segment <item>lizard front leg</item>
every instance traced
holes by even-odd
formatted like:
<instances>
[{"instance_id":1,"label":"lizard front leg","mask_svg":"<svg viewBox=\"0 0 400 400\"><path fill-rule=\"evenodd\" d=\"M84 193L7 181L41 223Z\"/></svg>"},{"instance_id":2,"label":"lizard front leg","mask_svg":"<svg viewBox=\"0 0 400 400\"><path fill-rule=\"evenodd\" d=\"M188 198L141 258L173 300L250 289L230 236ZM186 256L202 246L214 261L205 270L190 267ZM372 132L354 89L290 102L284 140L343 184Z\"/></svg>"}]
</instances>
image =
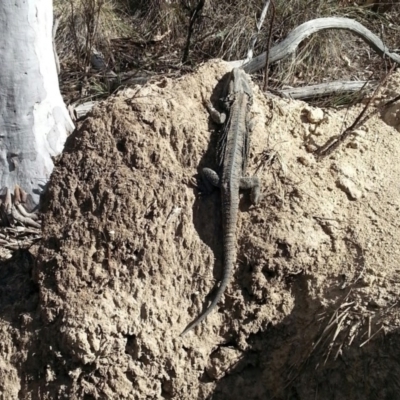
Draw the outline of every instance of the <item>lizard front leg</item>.
<instances>
[{"instance_id":1,"label":"lizard front leg","mask_svg":"<svg viewBox=\"0 0 400 400\"><path fill-rule=\"evenodd\" d=\"M211 102L202 94L202 99L205 106L212 120L216 123L221 125L225 123L226 119L226 115L224 112L220 112L214 108Z\"/></svg>"},{"instance_id":2,"label":"lizard front leg","mask_svg":"<svg viewBox=\"0 0 400 400\"><path fill-rule=\"evenodd\" d=\"M242 177L240 180L240 189L251 189L251 193L250 197L253 204L258 204L261 198L260 182L259 177L255 176L251 177Z\"/></svg>"}]
</instances>

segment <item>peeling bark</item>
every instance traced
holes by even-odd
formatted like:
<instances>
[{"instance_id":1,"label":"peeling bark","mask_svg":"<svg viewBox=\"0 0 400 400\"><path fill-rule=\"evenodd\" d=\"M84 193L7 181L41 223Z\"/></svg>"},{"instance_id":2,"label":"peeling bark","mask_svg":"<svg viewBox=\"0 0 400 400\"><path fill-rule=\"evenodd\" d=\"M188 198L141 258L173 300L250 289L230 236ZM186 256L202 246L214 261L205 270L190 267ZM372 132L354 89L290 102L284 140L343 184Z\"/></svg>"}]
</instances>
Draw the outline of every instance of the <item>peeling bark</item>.
<instances>
[{"instance_id":1,"label":"peeling bark","mask_svg":"<svg viewBox=\"0 0 400 400\"><path fill-rule=\"evenodd\" d=\"M54 165L51 158L61 153L67 136L74 128L60 93L52 39L53 13L52 0L1 0L0 5L0 51L2 56L0 74L0 186L4 194L8 189L14 191L17 184L29 194L25 207L30 211L38 205L40 195L46 186Z\"/></svg>"}]
</instances>

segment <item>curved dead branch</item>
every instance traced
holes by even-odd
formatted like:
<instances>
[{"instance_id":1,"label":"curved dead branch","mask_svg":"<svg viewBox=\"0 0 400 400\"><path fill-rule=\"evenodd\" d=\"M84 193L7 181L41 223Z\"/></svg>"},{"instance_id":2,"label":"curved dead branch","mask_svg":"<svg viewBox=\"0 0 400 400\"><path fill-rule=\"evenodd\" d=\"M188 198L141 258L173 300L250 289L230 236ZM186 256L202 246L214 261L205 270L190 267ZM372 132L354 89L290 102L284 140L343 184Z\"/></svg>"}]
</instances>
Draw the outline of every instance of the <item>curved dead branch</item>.
<instances>
[{"instance_id":1,"label":"curved dead branch","mask_svg":"<svg viewBox=\"0 0 400 400\"><path fill-rule=\"evenodd\" d=\"M269 55L269 63L271 64L283 59L294 53L301 42L312 34L322 30L331 29L340 29L350 31L369 44L374 51L382 57L387 57L400 65L400 55L390 52L381 39L360 23L348 18L330 17L328 18L320 18L309 21L297 27L280 43L272 48ZM265 66L266 58L266 53L263 53L243 66L243 68L247 73L251 74ZM235 61L230 63L234 68L243 65L243 61Z\"/></svg>"},{"instance_id":2,"label":"curved dead branch","mask_svg":"<svg viewBox=\"0 0 400 400\"><path fill-rule=\"evenodd\" d=\"M270 50L269 59L270 64L274 63L283 59L294 53L301 42L312 34L325 29L341 29L350 31L362 39L368 44L382 57L387 57L400 65L400 55L390 52L381 39L360 23L348 18L330 17L328 18L320 18L309 21L295 28L282 42L275 46ZM339 91L352 93L360 89L366 82L333 82L327 84L317 85L301 88L282 90L281 93L296 99L305 99L316 96L325 95ZM244 70L250 74L264 67L266 62L266 52L247 62L247 59L228 62L232 68L243 66ZM90 111L96 102L89 102L75 107L74 111L77 117L82 118ZM148 80L145 76L138 81L132 82L126 81L125 85L134 84L143 84ZM372 82L368 89L376 85Z\"/></svg>"},{"instance_id":3,"label":"curved dead branch","mask_svg":"<svg viewBox=\"0 0 400 400\"><path fill-rule=\"evenodd\" d=\"M303 87L282 89L276 91L284 97L295 99L308 99L322 96L326 96L335 93L354 93L364 89L367 91L369 91L373 89L377 86L377 82L368 81L337 81L333 82L312 85Z\"/></svg>"}]
</instances>

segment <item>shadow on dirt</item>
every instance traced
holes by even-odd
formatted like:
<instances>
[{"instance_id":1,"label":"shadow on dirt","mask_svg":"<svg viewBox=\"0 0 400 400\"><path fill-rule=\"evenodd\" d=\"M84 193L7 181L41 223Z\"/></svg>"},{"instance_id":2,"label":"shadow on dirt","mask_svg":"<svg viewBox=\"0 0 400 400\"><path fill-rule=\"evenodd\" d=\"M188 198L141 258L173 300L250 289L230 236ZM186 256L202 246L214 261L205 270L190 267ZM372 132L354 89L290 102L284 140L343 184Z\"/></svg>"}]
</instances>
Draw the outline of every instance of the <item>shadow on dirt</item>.
<instances>
[{"instance_id":1,"label":"shadow on dirt","mask_svg":"<svg viewBox=\"0 0 400 400\"><path fill-rule=\"evenodd\" d=\"M360 330L361 334L348 345L351 334L351 326L338 328L339 324L335 323L328 329L333 313L326 312L320 304L313 302L307 294L307 276L299 275L297 282L293 283L292 289L295 297L295 306L291 314L277 326L269 326L266 331L252 336L248 339L249 348L233 370L219 381L216 389L208 400L242 399L256 400L260 399L297 400L322 399L336 400L343 399L361 400L370 399L396 399L400 390L400 332L397 330L386 335L376 327L372 327L371 340L366 340L366 335L371 327L367 326Z\"/></svg>"},{"instance_id":2,"label":"shadow on dirt","mask_svg":"<svg viewBox=\"0 0 400 400\"><path fill-rule=\"evenodd\" d=\"M362 334L348 346L349 330L342 330L333 341L336 324L328 335L326 328L332 313L324 312L320 304L311 300L307 293L307 281L311 278L300 274L292 283L292 288L295 298L295 306L291 314L277 326L269 326L264 332L251 336L248 341L249 349L229 374L220 380L216 390L209 400L236 399L286 399L295 400L318 399L395 399L400 391L400 340L398 331L385 335L379 333L366 344L361 346L365 339ZM46 360L42 360L37 355L43 345L40 341L40 325L37 311L38 305L38 288L31 276L35 260L28 251L18 251L13 258L1 263L0 274L0 318L11 327L8 333L9 337L3 337L2 342L12 341L15 350L13 364L19 372L22 381L28 382L38 378L41 371L45 370ZM35 391L30 383L24 390Z\"/></svg>"},{"instance_id":3,"label":"shadow on dirt","mask_svg":"<svg viewBox=\"0 0 400 400\"><path fill-rule=\"evenodd\" d=\"M39 290L33 278L33 273L35 258L28 250L20 250L15 252L12 258L0 263L0 317L1 333L0 342L4 348L12 348L12 357L8 360L22 382L32 381L45 366L45 361L39 357L40 337L40 320L38 312ZM17 384L12 385L6 375L10 372L2 370L5 374L1 380L2 392L10 395L21 386ZM19 398L25 398L19 390ZM1 357L9 358L4 352Z\"/></svg>"},{"instance_id":4,"label":"shadow on dirt","mask_svg":"<svg viewBox=\"0 0 400 400\"><path fill-rule=\"evenodd\" d=\"M32 272L34 261L33 257L27 250L21 250L15 252L12 258L0 263L0 313L1 317L9 322L15 322L15 318L24 313L31 313L36 310L38 301L38 289L32 278Z\"/></svg>"}]
</instances>

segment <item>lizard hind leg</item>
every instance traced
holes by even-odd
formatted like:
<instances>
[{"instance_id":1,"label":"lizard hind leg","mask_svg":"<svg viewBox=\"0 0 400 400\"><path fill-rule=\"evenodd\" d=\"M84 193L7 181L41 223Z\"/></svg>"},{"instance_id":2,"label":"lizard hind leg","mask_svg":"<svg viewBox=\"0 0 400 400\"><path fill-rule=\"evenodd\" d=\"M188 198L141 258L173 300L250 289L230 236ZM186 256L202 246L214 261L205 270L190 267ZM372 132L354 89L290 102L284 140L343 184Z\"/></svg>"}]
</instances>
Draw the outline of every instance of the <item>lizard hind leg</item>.
<instances>
[{"instance_id":1,"label":"lizard hind leg","mask_svg":"<svg viewBox=\"0 0 400 400\"><path fill-rule=\"evenodd\" d=\"M240 189L251 189L251 202L254 204L258 204L261 198L260 183L260 179L256 176L252 176L254 177L242 177L240 180Z\"/></svg>"},{"instance_id":2,"label":"lizard hind leg","mask_svg":"<svg viewBox=\"0 0 400 400\"><path fill-rule=\"evenodd\" d=\"M220 187L220 179L217 173L213 170L209 168L203 168L201 172L201 175L203 179L203 183L208 193L212 191L213 187Z\"/></svg>"}]
</instances>

